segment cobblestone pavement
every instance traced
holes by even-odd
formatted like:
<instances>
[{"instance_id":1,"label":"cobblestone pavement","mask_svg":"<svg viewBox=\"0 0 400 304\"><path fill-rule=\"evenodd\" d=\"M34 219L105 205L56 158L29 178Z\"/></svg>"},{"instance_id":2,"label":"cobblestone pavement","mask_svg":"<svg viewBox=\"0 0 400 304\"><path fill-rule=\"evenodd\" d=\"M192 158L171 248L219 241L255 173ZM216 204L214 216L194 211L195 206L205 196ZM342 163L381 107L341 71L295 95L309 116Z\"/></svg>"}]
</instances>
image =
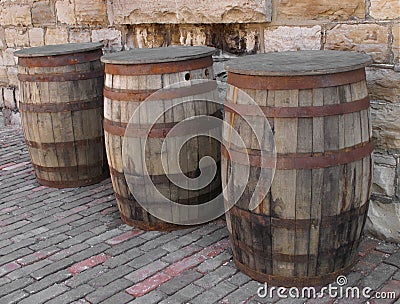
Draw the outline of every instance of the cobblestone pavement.
<instances>
[{"instance_id":1,"label":"cobblestone pavement","mask_svg":"<svg viewBox=\"0 0 400 304\"><path fill-rule=\"evenodd\" d=\"M261 285L238 271L233 263L224 221L220 219L199 227L168 233L143 231L127 226L121 222L114 198L112 187L109 179L94 186L63 190L53 189L41 186L36 182L21 131L0 126L0 303L40 304L87 303L207 303L334 303L362 303L366 300L321 298L317 299L297 299L261 298L257 296L257 290ZM362 242L359 262L348 278L348 286L370 287L376 291L397 291L397 298L389 300L370 300L371 303L400 303L400 252L398 247L366 238Z\"/></svg>"}]
</instances>

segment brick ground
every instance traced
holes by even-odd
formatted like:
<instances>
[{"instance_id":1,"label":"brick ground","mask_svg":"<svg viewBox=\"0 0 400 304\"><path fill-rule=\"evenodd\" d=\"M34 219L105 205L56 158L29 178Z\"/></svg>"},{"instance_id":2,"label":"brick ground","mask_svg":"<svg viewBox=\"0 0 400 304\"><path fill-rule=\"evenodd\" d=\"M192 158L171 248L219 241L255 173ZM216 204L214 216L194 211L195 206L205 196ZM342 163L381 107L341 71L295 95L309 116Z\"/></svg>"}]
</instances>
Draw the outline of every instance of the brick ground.
<instances>
[{"instance_id":1,"label":"brick ground","mask_svg":"<svg viewBox=\"0 0 400 304\"><path fill-rule=\"evenodd\" d=\"M46 303L147 303L253 303L361 303L366 301L343 299L297 299L259 298L256 294L261 285L238 271L233 263L224 221L220 220L198 227L169 233L147 232L127 226L121 222L115 202L110 179L93 186L60 190L40 186L35 179L21 131L2 127L0 134L0 304L25 303L31 304ZM372 239L365 238L362 243L359 262L352 273L348 276L349 286L370 286L376 291L397 291L397 299L374 300L370 303L400 303L400 250L396 245L381 243Z\"/></svg>"}]
</instances>

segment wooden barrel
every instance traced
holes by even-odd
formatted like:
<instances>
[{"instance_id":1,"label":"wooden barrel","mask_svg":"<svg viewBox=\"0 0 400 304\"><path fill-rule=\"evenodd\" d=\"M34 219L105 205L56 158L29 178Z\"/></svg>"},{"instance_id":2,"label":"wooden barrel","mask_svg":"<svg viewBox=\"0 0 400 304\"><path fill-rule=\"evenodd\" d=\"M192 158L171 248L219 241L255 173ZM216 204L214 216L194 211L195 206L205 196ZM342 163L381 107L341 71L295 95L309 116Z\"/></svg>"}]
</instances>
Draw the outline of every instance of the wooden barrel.
<instances>
[{"instance_id":1,"label":"wooden barrel","mask_svg":"<svg viewBox=\"0 0 400 304\"><path fill-rule=\"evenodd\" d=\"M15 52L18 59L18 78L20 82L20 95L21 101L19 105L25 138L38 182L43 185L57 188L78 187L97 183L109 176L106 158L102 125L102 115L104 71L100 58L102 54L102 44L95 43L52 45L25 49Z\"/></svg>"},{"instance_id":2,"label":"wooden barrel","mask_svg":"<svg viewBox=\"0 0 400 304\"><path fill-rule=\"evenodd\" d=\"M369 112L369 101L365 78L365 66L371 63L370 57L359 53L332 51L300 51L253 55L228 62L228 88L224 120L238 131L243 134L243 118L265 119L261 116L253 117L254 108L259 106L271 126L276 146L276 169L270 190L257 208L250 212L248 191L241 197L236 205L226 214L235 263L239 269L254 279L277 286L304 286L321 285L334 281L338 275L347 273L355 263L367 212L371 181L371 154L373 150ZM241 164L244 152L249 154L250 178L247 188L255 184L261 161L260 152L251 142L252 136L244 136L247 150L239 149L226 138L223 151L222 168L227 167L227 176L235 179L235 166ZM254 99L257 105L242 104L240 89Z\"/></svg>"},{"instance_id":3,"label":"wooden barrel","mask_svg":"<svg viewBox=\"0 0 400 304\"><path fill-rule=\"evenodd\" d=\"M136 49L103 56L102 60L105 64L105 78L104 101L105 106L104 119L104 125L107 154L113 186L121 217L126 224L148 230L172 230L186 227L161 220L148 212L138 203L129 188L124 174L139 175L143 174L142 168L142 158L146 163L146 167L153 183L164 196L180 204L200 204L209 200L221 193L221 185L220 174L204 189L196 191L180 188L170 181L166 174L175 174L173 167L164 170L161 161L161 154L162 144L170 129L184 119L198 115L216 115L220 110L219 105L211 102L189 102L166 111L155 122L150 118L152 109L141 106L140 121L137 125L137 133L134 126L129 125L130 135L132 141L136 139L138 143L134 153L138 162L133 164L130 172L124 172L122 149L125 132L131 118L136 109L147 99L156 92L160 100L155 103L152 97L154 107L160 109L172 104L172 99L182 96L189 96L194 86L190 85L193 79L214 79L212 55L215 49L207 47L169 47L167 48ZM220 150L219 143L206 137L190 141L179 153L174 148L165 152L177 154L182 171L189 177L197 176L199 169L199 159L207 154L220 163ZM185 87L163 91L160 96L158 91L178 82L186 82L189 88L189 95L184 92ZM141 155L140 147L140 140L147 138L146 149L146 155ZM196 88L205 93L213 89L208 86L201 85ZM150 134L140 134L148 125L152 125ZM135 188L135 193L146 191L146 185Z\"/></svg>"}]
</instances>

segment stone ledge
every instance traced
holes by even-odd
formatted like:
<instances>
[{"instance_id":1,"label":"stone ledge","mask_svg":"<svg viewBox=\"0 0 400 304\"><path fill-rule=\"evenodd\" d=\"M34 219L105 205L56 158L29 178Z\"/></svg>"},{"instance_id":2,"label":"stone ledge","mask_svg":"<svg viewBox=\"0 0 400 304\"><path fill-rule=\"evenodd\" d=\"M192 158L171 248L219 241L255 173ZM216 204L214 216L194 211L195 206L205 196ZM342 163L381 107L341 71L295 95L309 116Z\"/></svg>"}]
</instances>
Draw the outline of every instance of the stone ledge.
<instances>
[{"instance_id":1,"label":"stone ledge","mask_svg":"<svg viewBox=\"0 0 400 304\"><path fill-rule=\"evenodd\" d=\"M168 0L164 1L155 1L139 0L135 1L121 0L114 0L112 6L108 8L108 12L109 18L113 19L115 24L140 24L159 23L163 24L186 23L192 24L197 23L259 23L271 21L272 13L272 0L263 1L251 0L216 1L210 0L197 1L193 0L179 1Z\"/></svg>"}]
</instances>

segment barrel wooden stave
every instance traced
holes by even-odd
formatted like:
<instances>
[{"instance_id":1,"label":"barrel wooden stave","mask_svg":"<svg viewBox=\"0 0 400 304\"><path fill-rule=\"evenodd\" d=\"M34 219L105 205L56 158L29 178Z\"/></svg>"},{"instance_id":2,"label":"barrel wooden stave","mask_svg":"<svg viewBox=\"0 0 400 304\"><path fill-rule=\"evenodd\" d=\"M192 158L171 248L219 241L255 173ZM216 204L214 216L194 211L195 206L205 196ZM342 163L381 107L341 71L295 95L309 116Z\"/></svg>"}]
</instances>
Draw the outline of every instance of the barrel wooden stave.
<instances>
[{"instance_id":1,"label":"barrel wooden stave","mask_svg":"<svg viewBox=\"0 0 400 304\"><path fill-rule=\"evenodd\" d=\"M371 178L371 156L367 155L359 160L331 167L321 168L288 170L276 169L271 189L261 204L250 213L247 208L250 197L243 195L239 202L227 214L227 223L230 234L235 261L241 270L258 280L289 286L327 283L334 280L336 275L347 271L354 263L366 215ZM292 118L268 117L274 132L278 162L281 155L293 153L306 153L310 155L321 153L333 153L370 142L371 132L368 109L364 109L353 113L326 117ZM298 90L262 90L242 89L248 94L261 106L280 107L294 107L319 106L352 102L368 96L365 80L333 87ZM233 120L233 127L243 133L243 138L248 149L256 149L247 128L240 128L243 119L236 115ZM237 88L228 85L227 100L234 103L238 101L233 97L240 95ZM259 168L251 167L249 185L256 185ZM229 123L233 114L226 111L224 120ZM223 157L223 170L228 170L227 159ZM338 221L342 217L349 220ZM238 166L235 162L234 169Z\"/></svg>"},{"instance_id":2,"label":"barrel wooden stave","mask_svg":"<svg viewBox=\"0 0 400 304\"><path fill-rule=\"evenodd\" d=\"M115 98L108 98L105 93L105 119L121 127L125 128L134 112L143 100L153 92L179 82L187 82L189 86L191 79L214 79L212 65L206 67L199 69L171 73L148 75L119 75L106 73L105 80L105 90L126 93L146 93L138 99L122 96ZM145 211L136 201L130 191L123 175L122 150L123 136L105 128L106 147L108 160L111 170L111 175L121 217L128 224L148 230L172 230L185 227L164 222ZM162 167L159 152L164 138L147 138L146 153L146 159L147 169L157 188L163 195L181 204L194 204L205 202L219 194L221 181L219 171L214 181L210 185L199 191L189 191L176 186L168 180ZM182 171L194 176L198 167L198 160L203 156L210 154L218 162L220 160L219 143L205 143L205 138L195 138L184 145L180 155L186 155L185 159L181 158L180 163ZM201 102L194 102L177 106L166 112L157 120L156 124L166 124L177 123L186 118L198 115L208 115L213 114L219 110L218 105ZM136 149L132 161L128 166L130 173L139 175L143 173L140 150ZM141 107L140 123L145 125L154 123L154 118L148 108ZM158 110L162 110L171 105L173 100L165 99L151 106L161 106ZM134 146L138 146L144 138L130 138L129 142ZM173 137L167 148L172 153L177 153ZM147 191L148 195L151 195L149 187L143 186L134 191ZM172 174L178 172L177 168L167 168L168 172ZM205 150L201 149L203 143Z\"/></svg>"},{"instance_id":3,"label":"barrel wooden stave","mask_svg":"<svg viewBox=\"0 0 400 304\"><path fill-rule=\"evenodd\" d=\"M39 75L45 75L49 77L70 73L94 71L100 75L103 69L99 53L96 60L77 64L49 67L19 66L21 101L21 116L25 137L38 180L42 184L59 188L81 186L96 183L106 178L108 174L105 158L104 138L102 128L102 101L103 77L96 75L87 79L63 81L54 80L46 81L34 79ZM89 103L87 109L79 110L84 102ZM25 75L29 75L31 79L23 80ZM74 108L68 107L70 103L74 104ZM24 60L29 62L29 57Z\"/></svg>"}]
</instances>

